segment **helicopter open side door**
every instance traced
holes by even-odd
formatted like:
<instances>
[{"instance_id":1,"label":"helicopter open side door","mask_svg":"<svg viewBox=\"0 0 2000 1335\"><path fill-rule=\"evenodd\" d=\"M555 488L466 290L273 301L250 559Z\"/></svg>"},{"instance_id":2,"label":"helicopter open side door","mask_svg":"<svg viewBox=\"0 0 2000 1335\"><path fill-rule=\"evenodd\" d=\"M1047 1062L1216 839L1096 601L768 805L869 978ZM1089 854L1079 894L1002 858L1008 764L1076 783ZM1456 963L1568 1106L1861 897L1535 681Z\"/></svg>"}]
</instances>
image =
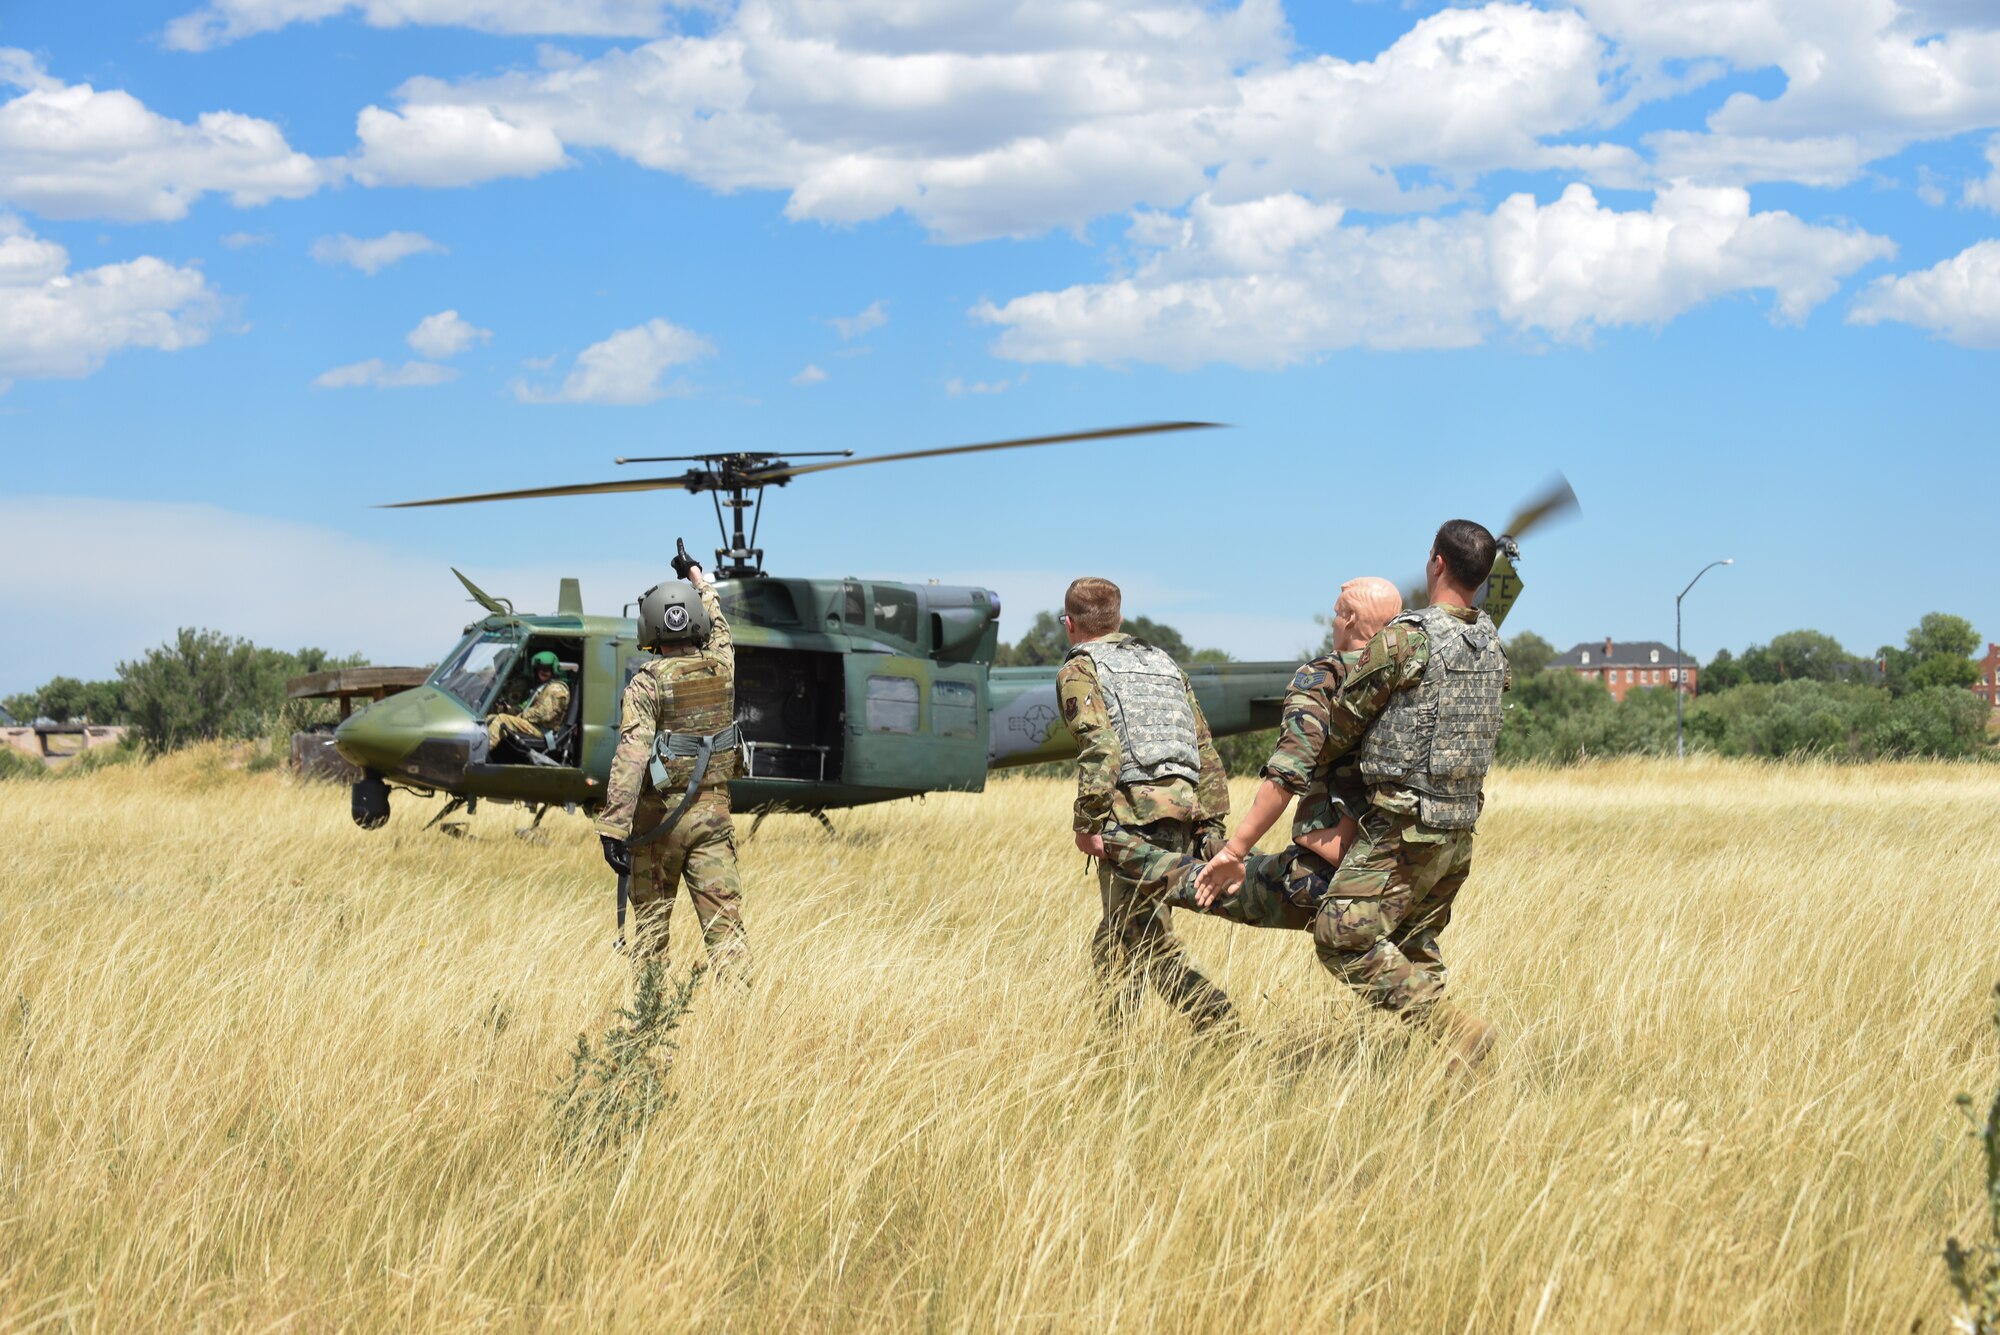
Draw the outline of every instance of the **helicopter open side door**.
<instances>
[{"instance_id":1,"label":"helicopter open side door","mask_svg":"<svg viewBox=\"0 0 2000 1335\"><path fill-rule=\"evenodd\" d=\"M851 785L889 789L983 791L986 775L987 698L981 665L942 663L912 655L863 653L845 656L847 734L844 778Z\"/></svg>"}]
</instances>

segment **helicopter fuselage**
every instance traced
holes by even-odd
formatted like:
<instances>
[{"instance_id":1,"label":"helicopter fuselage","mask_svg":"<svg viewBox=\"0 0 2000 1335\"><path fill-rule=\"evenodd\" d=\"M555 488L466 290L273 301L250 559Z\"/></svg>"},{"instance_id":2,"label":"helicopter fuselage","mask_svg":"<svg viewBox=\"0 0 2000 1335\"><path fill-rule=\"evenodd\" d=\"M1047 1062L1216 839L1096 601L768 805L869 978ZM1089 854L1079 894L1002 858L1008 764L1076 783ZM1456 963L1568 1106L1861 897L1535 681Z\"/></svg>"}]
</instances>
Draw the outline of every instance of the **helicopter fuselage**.
<instances>
[{"instance_id":1,"label":"helicopter fuselage","mask_svg":"<svg viewBox=\"0 0 2000 1335\"><path fill-rule=\"evenodd\" d=\"M742 774L730 784L736 810L823 811L942 791L980 791L990 770L1070 758L1076 748L1056 709L1055 666L995 668L1000 599L982 588L869 581L757 578L718 581L736 652L736 708L744 740ZM519 615L489 600L492 614L470 625L423 685L358 711L336 730L335 747L366 774L364 783L531 804L600 805L618 740L623 688L653 653L638 646L635 619L583 615L573 582L568 582L556 615ZM570 717L540 758L489 755L486 717L527 693L527 659L543 649L555 652L571 688ZM1190 668L1190 677L1214 733L1228 735L1274 725L1294 664L1231 663ZM357 785L355 819L370 829L386 818L386 791L379 808L367 806Z\"/></svg>"}]
</instances>

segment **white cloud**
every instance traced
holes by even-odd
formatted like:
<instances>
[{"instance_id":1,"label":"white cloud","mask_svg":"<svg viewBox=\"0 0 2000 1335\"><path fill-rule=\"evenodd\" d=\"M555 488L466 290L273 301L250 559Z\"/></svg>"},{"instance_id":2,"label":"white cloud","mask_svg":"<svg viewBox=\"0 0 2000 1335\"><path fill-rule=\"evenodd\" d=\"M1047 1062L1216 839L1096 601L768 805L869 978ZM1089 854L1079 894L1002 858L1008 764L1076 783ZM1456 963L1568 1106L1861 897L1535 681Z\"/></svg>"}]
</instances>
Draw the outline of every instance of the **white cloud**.
<instances>
[{"instance_id":1,"label":"white cloud","mask_svg":"<svg viewBox=\"0 0 2000 1335\"><path fill-rule=\"evenodd\" d=\"M2000 348L2000 240L1984 240L1926 270L1880 278L1870 285L1857 301L1849 317L1853 323L1872 325L1885 320L1911 324L1969 348Z\"/></svg>"},{"instance_id":2,"label":"white cloud","mask_svg":"<svg viewBox=\"0 0 2000 1335\"><path fill-rule=\"evenodd\" d=\"M825 322L834 328L843 341L851 341L887 324L889 320L883 300L877 300L853 317L832 317Z\"/></svg>"},{"instance_id":3,"label":"white cloud","mask_svg":"<svg viewBox=\"0 0 2000 1335\"><path fill-rule=\"evenodd\" d=\"M1990 169L1986 177L1969 182L1964 191L1964 203L2000 214L2000 135L1996 135L1988 140L1985 150L1985 157Z\"/></svg>"},{"instance_id":4,"label":"white cloud","mask_svg":"<svg viewBox=\"0 0 2000 1335\"><path fill-rule=\"evenodd\" d=\"M808 386L824 382L829 378L827 372L815 365L809 363L790 379L790 383L797 386Z\"/></svg>"},{"instance_id":5,"label":"white cloud","mask_svg":"<svg viewBox=\"0 0 2000 1335\"><path fill-rule=\"evenodd\" d=\"M239 250L264 246L272 243L276 238L269 233L253 233L245 231L236 231L224 235L219 239L221 245L230 250Z\"/></svg>"},{"instance_id":6,"label":"white cloud","mask_svg":"<svg viewBox=\"0 0 2000 1335\"><path fill-rule=\"evenodd\" d=\"M397 366L391 366L378 358L329 369L314 379L314 387L330 389L357 388L398 388L429 387L449 382L457 377L458 372L453 368L428 362L410 361Z\"/></svg>"},{"instance_id":7,"label":"white cloud","mask_svg":"<svg viewBox=\"0 0 2000 1335\"><path fill-rule=\"evenodd\" d=\"M1496 324L1574 341L1601 327L1663 323L1700 304L1730 293L1768 289L1778 318L1796 321L1834 292L1841 277L1894 250L1886 240L1853 230L1810 225L1785 212L1753 213L1743 189L1676 186L1661 192L1649 211L1619 211L1600 204L1588 187L1574 184L1550 205L1516 194L1489 215L1471 213L1367 227L1346 224L1342 209L1287 194L1236 205L1199 199L1186 217L1140 215L1128 239L1143 260L1130 277L980 305L974 315L1004 328L993 351L1024 362L1154 362L1182 369L1212 362L1271 368L1346 347L1456 347L1480 344Z\"/></svg>"},{"instance_id":8,"label":"white cloud","mask_svg":"<svg viewBox=\"0 0 2000 1335\"><path fill-rule=\"evenodd\" d=\"M0 214L0 378L79 378L97 369L110 354L137 346L170 351L201 344L221 312L221 301L201 272L148 256L71 273L66 248L36 236L16 219Z\"/></svg>"},{"instance_id":9,"label":"white cloud","mask_svg":"<svg viewBox=\"0 0 2000 1335\"><path fill-rule=\"evenodd\" d=\"M954 397L966 395L987 395L1003 393L1026 383L1028 377L1024 374L1015 378L1004 378L993 381L967 381L957 377L947 380L945 387L947 394Z\"/></svg>"},{"instance_id":10,"label":"white cloud","mask_svg":"<svg viewBox=\"0 0 2000 1335\"><path fill-rule=\"evenodd\" d=\"M1429 15L1374 61L1322 57L1289 64L1290 36L1277 0L1250 0L1230 9L1183 0L1101 0L1071 5L995 0L973 8L916 0L890 5L832 6L813 0L743 0L702 36L676 36L589 60L546 60L544 69L456 83L417 78L398 92L408 116L451 105L493 113L520 127L545 127L565 146L608 150L719 189L785 189L789 216L850 224L904 209L941 237L963 240L1073 226L1141 202L1177 207L1206 187L1225 200L1291 189L1372 207L1428 205L1452 194L1447 183L1404 188L1393 170L1415 164L1458 183L1491 168L1557 165L1633 173L1637 159L1627 148L1541 142L1606 116L1607 48L1577 15L1504 2Z\"/></svg>"},{"instance_id":11,"label":"white cloud","mask_svg":"<svg viewBox=\"0 0 2000 1335\"><path fill-rule=\"evenodd\" d=\"M169 21L165 34L168 47L195 52L295 23L316 22L353 13L370 26L388 28L419 24L461 26L492 33L597 36L652 36L662 31L669 0L212 0L208 5Z\"/></svg>"},{"instance_id":12,"label":"white cloud","mask_svg":"<svg viewBox=\"0 0 2000 1335\"><path fill-rule=\"evenodd\" d=\"M428 253L448 253L448 248L418 232L392 231L378 238L359 238L346 234L318 238L311 246L311 256L324 264L346 264L370 275L413 255Z\"/></svg>"},{"instance_id":13,"label":"white cloud","mask_svg":"<svg viewBox=\"0 0 2000 1335\"><path fill-rule=\"evenodd\" d=\"M572 369L561 385L550 391L516 381L513 389L519 401L535 403L587 403L631 406L654 402L671 391L661 383L667 371L712 353L715 349L704 337L657 318L635 327L622 330L580 352Z\"/></svg>"},{"instance_id":14,"label":"white cloud","mask_svg":"<svg viewBox=\"0 0 2000 1335\"><path fill-rule=\"evenodd\" d=\"M463 186L506 177L532 177L567 164L562 144L546 125L515 123L480 105L411 105L398 112L369 105L359 113L356 126L361 149L348 165L352 176L363 185L443 187Z\"/></svg>"},{"instance_id":15,"label":"white cloud","mask_svg":"<svg viewBox=\"0 0 2000 1335\"><path fill-rule=\"evenodd\" d=\"M204 193L224 193L239 207L313 194L328 178L326 167L291 149L276 124L227 111L204 112L192 124L161 116L123 90L98 91L88 84L66 84L47 75L27 52L0 47L0 86L19 89L18 95L0 104L0 201L53 218L99 217L131 222L176 220Z\"/></svg>"},{"instance_id":16,"label":"white cloud","mask_svg":"<svg viewBox=\"0 0 2000 1335\"><path fill-rule=\"evenodd\" d=\"M424 318L406 337L407 344L421 356L436 361L451 359L478 343L490 341L493 331L477 327L460 317L456 309L449 309Z\"/></svg>"},{"instance_id":17,"label":"white cloud","mask_svg":"<svg viewBox=\"0 0 2000 1335\"><path fill-rule=\"evenodd\" d=\"M1743 71L1777 68L1786 86L1773 98L1735 92L1709 118L1707 135L1674 130L1647 137L1663 176L1689 175L1718 184L1790 179L1817 185L1843 184L1857 177L1862 167L1919 140L1941 138L1992 125L2000 116L2000 9L1972 0L1577 0L1582 14L1640 65L1716 56Z\"/></svg>"}]
</instances>

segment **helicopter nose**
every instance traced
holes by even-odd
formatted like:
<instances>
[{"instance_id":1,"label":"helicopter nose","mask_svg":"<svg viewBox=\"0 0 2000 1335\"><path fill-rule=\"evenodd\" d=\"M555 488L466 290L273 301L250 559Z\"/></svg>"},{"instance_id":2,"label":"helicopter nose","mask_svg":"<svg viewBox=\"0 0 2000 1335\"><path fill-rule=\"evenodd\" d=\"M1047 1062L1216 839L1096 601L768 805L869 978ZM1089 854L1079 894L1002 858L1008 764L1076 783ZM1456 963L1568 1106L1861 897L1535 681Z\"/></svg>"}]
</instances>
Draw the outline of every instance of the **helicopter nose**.
<instances>
[{"instance_id":1,"label":"helicopter nose","mask_svg":"<svg viewBox=\"0 0 2000 1335\"><path fill-rule=\"evenodd\" d=\"M334 743L339 754L356 766L430 786L452 788L460 786L476 740L484 737L478 723L458 700L433 687L423 686L391 696L351 715L335 730Z\"/></svg>"}]
</instances>

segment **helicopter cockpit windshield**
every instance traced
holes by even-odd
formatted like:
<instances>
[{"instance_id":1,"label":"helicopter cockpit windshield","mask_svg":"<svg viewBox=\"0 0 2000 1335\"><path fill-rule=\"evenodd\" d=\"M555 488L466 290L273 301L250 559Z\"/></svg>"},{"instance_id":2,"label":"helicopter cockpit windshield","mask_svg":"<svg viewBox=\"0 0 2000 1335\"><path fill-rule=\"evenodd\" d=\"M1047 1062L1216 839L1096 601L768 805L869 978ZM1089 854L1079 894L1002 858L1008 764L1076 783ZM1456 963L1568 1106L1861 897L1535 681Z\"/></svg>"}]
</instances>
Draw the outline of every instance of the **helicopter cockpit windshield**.
<instances>
[{"instance_id":1,"label":"helicopter cockpit windshield","mask_svg":"<svg viewBox=\"0 0 2000 1335\"><path fill-rule=\"evenodd\" d=\"M519 634L503 631L471 632L440 664L430 677L430 684L448 693L464 704L476 715L483 714L497 686L505 679L520 645Z\"/></svg>"}]
</instances>

